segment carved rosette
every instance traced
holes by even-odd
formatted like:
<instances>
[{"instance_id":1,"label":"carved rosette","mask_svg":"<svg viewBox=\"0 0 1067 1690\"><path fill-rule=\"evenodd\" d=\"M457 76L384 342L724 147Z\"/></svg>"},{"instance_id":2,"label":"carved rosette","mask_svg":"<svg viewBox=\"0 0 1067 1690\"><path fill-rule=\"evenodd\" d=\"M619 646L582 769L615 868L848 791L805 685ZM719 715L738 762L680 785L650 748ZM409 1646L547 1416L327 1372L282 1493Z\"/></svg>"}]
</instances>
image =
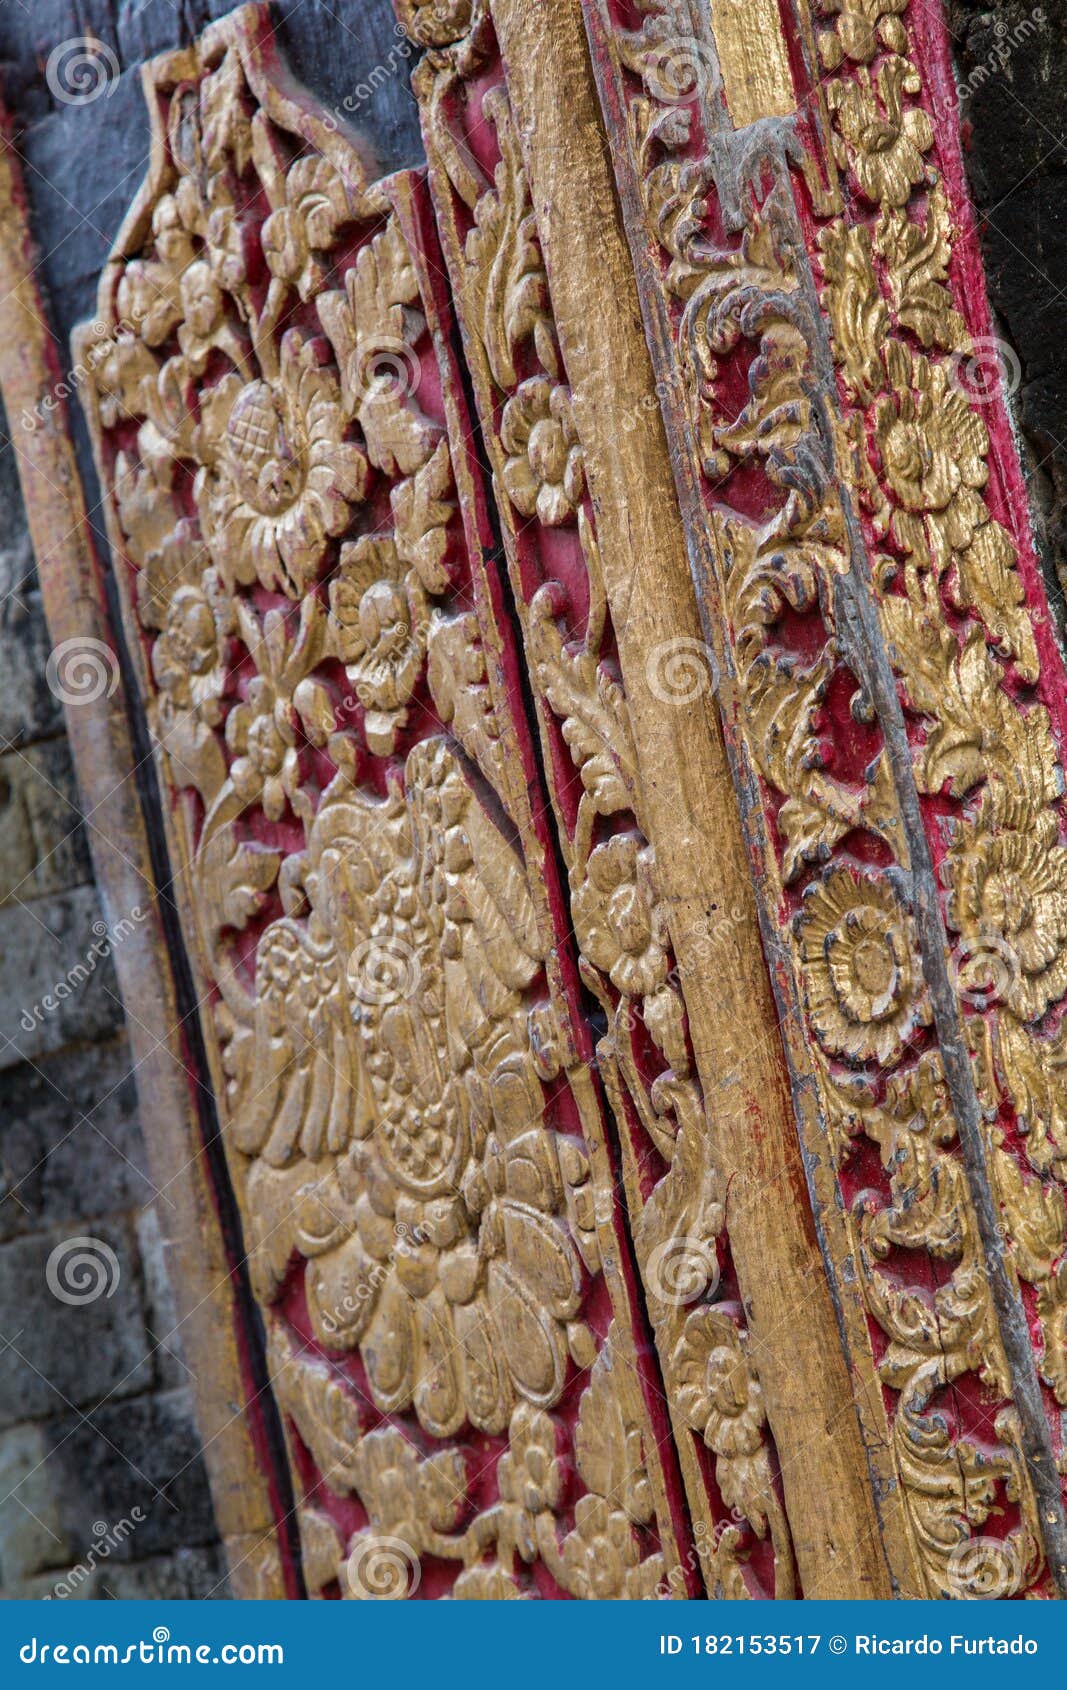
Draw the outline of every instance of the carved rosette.
<instances>
[{"instance_id":1,"label":"carved rosette","mask_svg":"<svg viewBox=\"0 0 1067 1690\"><path fill-rule=\"evenodd\" d=\"M804 1027L786 1046L799 1087L818 1084L819 1110L801 1113L816 1205L856 1367L877 1369L893 1453L886 1494L904 1502L903 1533L886 1541L905 1593L960 1596L987 1593L968 1570L995 1519L998 1595L1063 1588L1062 1517L1056 1474L1064 1349L1059 1309L1065 1216L1059 1151L1064 934L1063 776L1052 726L1063 706L1062 660L1050 637L999 393L968 385L986 331L957 158L940 156L930 102L950 74L940 21L901 0L821 5L814 35L796 12L798 52L755 114L730 88L747 23L725 13L696 37L669 0L590 0L584 8L606 110L626 123L619 167L636 267L648 310L671 331L664 417L679 454L682 510L706 539L701 567L709 627L722 650L724 723L743 775L739 796L754 856L768 868L765 933L786 1023ZM866 1435L876 1470L885 1433L873 1415ZM861 1271L862 1310L841 1267L848 1258ZM1028 1334L1040 1330L1039 1386ZM685 51L686 79L664 78Z\"/></svg>"},{"instance_id":2,"label":"carved rosette","mask_svg":"<svg viewBox=\"0 0 1067 1690\"><path fill-rule=\"evenodd\" d=\"M247 7L210 29L195 48L155 61L145 75L154 136L151 169L101 283L99 319L81 334L95 445L132 648L156 749L186 931L196 962L228 1160L240 1204L253 1291L267 1312L271 1374L290 1438L306 1579L312 1594L651 1597L679 1563L618 1255L621 1231L595 1093L579 1056L575 970L556 931L548 841L530 743L507 690L516 666L485 539L486 516L439 296L424 183L417 174L370 182L354 145L276 74L266 8ZM546 374L517 393L507 427L512 491L551 523L573 522L582 469L559 383Z\"/></svg>"}]
</instances>

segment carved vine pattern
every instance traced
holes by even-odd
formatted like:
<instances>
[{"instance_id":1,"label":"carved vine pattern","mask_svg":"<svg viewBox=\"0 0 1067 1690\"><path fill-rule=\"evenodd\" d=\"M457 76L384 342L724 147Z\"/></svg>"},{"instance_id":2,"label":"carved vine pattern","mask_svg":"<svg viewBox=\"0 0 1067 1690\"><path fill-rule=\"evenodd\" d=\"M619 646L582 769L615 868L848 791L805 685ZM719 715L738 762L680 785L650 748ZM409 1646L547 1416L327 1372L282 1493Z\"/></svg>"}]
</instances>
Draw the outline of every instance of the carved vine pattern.
<instances>
[{"instance_id":1,"label":"carved vine pattern","mask_svg":"<svg viewBox=\"0 0 1067 1690\"><path fill-rule=\"evenodd\" d=\"M986 1530L1007 1593L1044 1588L1034 1505L1018 1447L1018 1429L908 905L909 866L886 749L862 678L848 666L849 632L836 626L837 582L852 566L839 486L850 485L861 512L886 643L902 688L915 776L935 851L958 991L985 1119L987 1163L1028 1314L1040 1323L1050 1423L1064 1394L1061 1006L1067 981L1067 860L1061 840L1063 777L1003 493L990 487L989 432L964 376L972 345L953 290L952 217L902 4L825 5L818 49L825 91L804 101L795 121L736 133L700 88L664 100L662 60L679 29L669 0L606 1L601 8L620 69L634 168L648 223L659 234L661 281L689 400L688 429L700 470L716 550L741 742L758 775L764 835L772 856L835 1168L864 1294L910 1529L930 1594L958 1595L990 1573L967 1542ZM820 392L821 307L827 315L840 382L839 409ZM706 65L715 49L703 40L692 57Z\"/></svg>"},{"instance_id":2,"label":"carved vine pattern","mask_svg":"<svg viewBox=\"0 0 1067 1690\"><path fill-rule=\"evenodd\" d=\"M476 349L471 366L497 494L529 674L538 708L544 759L565 862L581 977L608 1027L597 1047L597 1063L621 1129L633 1234L676 1432L711 1457L710 1477L690 1481L690 1498L701 1532L700 1561L710 1591L735 1597L796 1594L794 1558L777 1478L777 1460L752 1362L724 1224L724 1185L709 1156L702 1095L689 1048L685 1007L657 885L654 851L643 825L640 779L603 580L592 505L584 489L581 456L524 167L486 7L474 6L463 38L429 51L415 73L437 207L458 308ZM465 105L465 80L476 81L475 110Z\"/></svg>"}]
</instances>

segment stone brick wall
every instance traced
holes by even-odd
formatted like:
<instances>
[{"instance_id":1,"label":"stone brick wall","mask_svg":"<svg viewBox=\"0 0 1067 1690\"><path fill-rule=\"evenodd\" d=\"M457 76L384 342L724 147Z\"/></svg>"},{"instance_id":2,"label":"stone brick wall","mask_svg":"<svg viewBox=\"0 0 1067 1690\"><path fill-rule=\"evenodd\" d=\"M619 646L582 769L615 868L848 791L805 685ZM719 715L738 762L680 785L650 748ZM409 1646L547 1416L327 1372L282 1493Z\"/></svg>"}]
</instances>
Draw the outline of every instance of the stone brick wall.
<instances>
[{"instance_id":1,"label":"stone brick wall","mask_svg":"<svg viewBox=\"0 0 1067 1690\"><path fill-rule=\"evenodd\" d=\"M17 484L14 446L0 433L0 1593L9 1597L219 1597L227 1591L180 1341L171 1306L160 1226L168 1198L149 1179L122 1009L86 840L93 821L81 819L59 702L45 683L49 646ZM87 1236L95 1268L78 1269L69 1240ZM92 1301L64 1301L98 1287Z\"/></svg>"}]
</instances>

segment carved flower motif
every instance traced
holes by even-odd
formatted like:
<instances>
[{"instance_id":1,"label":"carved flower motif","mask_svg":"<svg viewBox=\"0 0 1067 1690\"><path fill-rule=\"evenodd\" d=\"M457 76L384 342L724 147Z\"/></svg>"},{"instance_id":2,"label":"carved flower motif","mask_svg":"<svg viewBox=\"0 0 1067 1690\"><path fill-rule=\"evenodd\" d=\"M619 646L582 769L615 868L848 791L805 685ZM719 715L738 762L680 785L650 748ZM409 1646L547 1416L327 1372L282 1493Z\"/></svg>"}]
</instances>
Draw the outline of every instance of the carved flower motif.
<instances>
[{"instance_id":1,"label":"carved flower motif","mask_svg":"<svg viewBox=\"0 0 1067 1690\"><path fill-rule=\"evenodd\" d=\"M701 1307L689 1314L674 1354L674 1377L677 1382L677 1402L689 1425L701 1434L707 1446L720 1456L731 1457L754 1454L761 1446L765 1417L760 1388L741 1349L735 1324L728 1315L709 1307Z\"/></svg>"},{"instance_id":2,"label":"carved flower motif","mask_svg":"<svg viewBox=\"0 0 1067 1690\"><path fill-rule=\"evenodd\" d=\"M259 801L269 819L277 821L296 794L300 778L299 729L316 744L323 744L334 716L323 687L305 678L322 645L317 603L307 599L302 606L300 632L291 644L285 612L277 608L268 612L261 628L247 604L238 600L237 610L243 638L256 661L258 672L249 683L244 701L235 705L226 719L225 736L234 758L229 773L234 788L246 805Z\"/></svg>"},{"instance_id":3,"label":"carved flower motif","mask_svg":"<svg viewBox=\"0 0 1067 1690\"><path fill-rule=\"evenodd\" d=\"M329 537L341 534L350 520L350 506L365 497L369 469L361 447L344 439L346 422L335 377L319 364L315 344L292 329L283 338L278 382L259 379L244 384L232 374L204 396L201 433L207 462L197 475L196 494L204 535L226 583L258 581L298 598L317 576Z\"/></svg>"},{"instance_id":4,"label":"carved flower motif","mask_svg":"<svg viewBox=\"0 0 1067 1690\"><path fill-rule=\"evenodd\" d=\"M206 724L216 725L221 716L220 698L225 685L224 648L229 611L216 571L207 570L200 585L180 585L170 601L160 635L152 648L151 664L161 699L161 710L191 710Z\"/></svg>"},{"instance_id":5,"label":"carved flower motif","mask_svg":"<svg viewBox=\"0 0 1067 1690\"><path fill-rule=\"evenodd\" d=\"M705 1306L690 1312L674 1352L673 1365L679 1408L716 1457L716 1478L726 1507L738 1510L762 1537L769 1517L779 1513L763 1436L766 1419L760 1384L747 1358L736 1322L723 1310Z\"/></svg>"},{"instance_id":6,"label":"carved flower motif","mask_svg":"<svg viewBox=\"0 0 1067 1690\"><path fill-rule=\"evenodd\" d=\"M977 491L987 480L988 433L983 421L951 378L949 367L932 363L922 355L911 356L905 348L895 345L887 358L887 370L896 392L879 400L875 412L876 435L889 488L902 508L893 513L893 529L898 542L910 552L924 551L923 536L938 567L944 567L950 550L965 550L988 513Z\"/></svg>"},{"instance_id":7,"label":"carved flower motif","mask_svg":"<svg viewBox=\"0 0 1067 1690\"><path fill-rule=\"evenodd\" d=\"M308 1308L316 1336L333 1350L359 1347L374 1401L384 1414L412 1410L433 1437L452 1436L465 1422L494 1433L505 1429L520 1402L546 1410L563 1391L570 1353L583 1342L579 1256L559 1217L564 1203L558 1149L543 1121L545 1096L532 1046L524 993L542 965L534 907L512 848L474 797L463 768L441 739L414 746L388 799L373 799L337 782L316 810L299 876L287 885L287 907L308 919L279 918L261 936L257 954L255 1038L270 1038L278 1057L267 1083L250 1087L233 1116L233 1140L259 1162L253 1176L286 1193L284 1226L305 1259ZM258 1295L275 1295L276 1240L255 1252ZM308 991L292 990L294 951ZM526 1425L532 1445L539 1422Z\"/></svg>"},{"instance_id":8,"label":"carved flower motif","mask_svg":"<svg viewBox=\"0 0 1067 1690\"><path fill-rule=\"evenodd\" d=\"M984 795L976 822L960 828L942 872L950 892L948 917L965 942L967 970L978 988L985 985L1021 1020L1036 1020L1067 988L1067 849L1059 844L1055 814L1012 797L1000 782L994 782Z\"/></svg>"},{"instance_id":9,"label":"carved flower motif","mask_svg":"<svg viewBox=\"0 0 1067 1690\"><path fill-rule=\"evenodd\" d=\"M345 186L335 167L325 158L312 156L297 159L285 174L283 192L275 196L281 201L266 221L261 234L263 249L271 274L295 286L304 300L310 297L321 287L325 272L315 253L332 247L339 227L354 215Z\"/></svg>"},{"instance_id":10,"label":"carved flower motif","mask_svg":"<svg viewBox=\"0 0 1067 1690\"><path fill-rule=\"evenodd\" d=\"M404 568L391 535L367 536L342 547L340 572L329 588L331 646L344 665L365 713L364 722L368 746L377 755L392 753L398 729L407 721L407 706L421 673L426 651L429 601L415 571Z\"/></svg>"},{"instance_id":11,"label":"carved flower motif","mask_svg":"<svg viewBox=\"0 0 1067 1690\"><path fill-rule=\"evenodd\" d=\"M501 1548L504 1555L513 1550L527 1563L538 1557L536 1518L543 1513L554 1514L562 1500L563 1474L559 1457L556 1426L547 1414L527 1403L520 1403L512 1414L509 1430L509 1447L499 1462L497 1471L499 1495L506 1508L501 1534Z\"/></svg>"},{"instance_id":12,"label":"carved flower motif","mask_svg":"<svg viewBox=\"0 0 1067 1690\"><path fill-rule=\"evenodd\" d=\"M594 965L608 973L616 988L630 997L653 994L666 981L666 931L662 908L652 885L650 849L633 833L619 833L595 848L588 859L586 877L573 896L572 914L581 950Z\"/></svg>"},{"instance_id":13,"label":"carved flower motif","mask_svg":"<svg viewBox=\"0 0 1067 1690\"><path fill-rule=\"evenodd\" d=\"M861 192L871 203L897 207L905 205L913 188L923 180L925 172L923 155L931 146L933 137L929 117L921 107L903 108L903 93L918 94L921 84L918 75L905 59L895 54L884 61L876 76L876 93L869 72L864 66L853 80L832 82L828 95L838 130L837 152L842 168L850 167Z\"/></svg>"},{"instance_id":14,"label":"carved flower motif","mask_svg":"<svg viewBox=\"0 0 1067 1690\"><path fill-rule=\"evenodd\" d=\"M822 48L824 62L831 68L835 68L843 56L857 62L868 63L875 57L880 43L894 52L902 53L907 45L907 35L899 16L907 8L908 0L824 0L824 11L837 14L836 34L823 37Z\"/></svg>"},{"instance_id":15,"label":"carved flower motif","mask_svg":"<svg viewBox=\"0 0 1067 1690\"><path fill-rule=\"evenodd\" d=\"M857 1061L877 1060L882 1065L892 1062L915 1027L929 1023L930 1014L910 919L887 879L839 867L807 892L797 926L808 1010L818 1038L827 1052Z\"/></svg>"},{"instance_id":16,"label":"carved flower motif","mask_svg":"<svg viewBox=\"0 0 1067 1690\"><path fill-rule=\"evenodd\" d=\"M640 1577L640 1545L625 1512L612 1506L604 1497L591 1493L579 1498L575 1506L575 1528L565 1539L562 1550L562 1561L566 1576L566 1588L578 1600L615 1599L639 1593L627 1588L632 1578Z\"/></svg>"},{"instance_id":17,"label":"carved flower motif","mask_svg":"<svg viewBox=\"0 0 1067 1690\"><path fill-rule=\"evenodd\" d=\"M501 440L508 457L503 474L505 486L513 503L525 517L535 516L546 526L558 526L573 516L584 489L582 454L573 422L569 389L552 383L548 376L536 376L524 381L505 405L501 427Z\"/></svg>"}]
</instances>

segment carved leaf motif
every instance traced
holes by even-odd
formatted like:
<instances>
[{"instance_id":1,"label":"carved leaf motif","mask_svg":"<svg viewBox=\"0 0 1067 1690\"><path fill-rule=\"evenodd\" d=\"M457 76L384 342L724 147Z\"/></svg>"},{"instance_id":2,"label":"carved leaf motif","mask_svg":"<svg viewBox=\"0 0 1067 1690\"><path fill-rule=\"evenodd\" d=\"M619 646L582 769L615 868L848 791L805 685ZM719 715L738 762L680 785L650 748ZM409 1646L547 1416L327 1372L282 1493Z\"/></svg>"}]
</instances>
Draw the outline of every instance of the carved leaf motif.
<instances>
[{"instance_id":1,"label":"carved leaf motif","mask_svg":"<svg viewBox=\"0 0 1067 1690\"><path fill-rule=\"evenodd\" d=\"M493 88L484 96L483 113L496 130L501 156L495 171L493 188L479 197L474 212L474 225L467 238L466 255L472 278L472 292L480 335L494 380L501 391L508 392L518 383L514 349L531 337L544 369L553 377L559 373L551 320L547 307L547 288L521 152L505 89Z\"/></svg>"},{"instance_id":2,"label":"carved leaf motif","mask_svg":"<svg viewBox=\"0 0 1067 1690\"><path fill-rule=\"evenodd\" d=\"M1003 1076L1026 1137L1026 1152L1033 1166L1042 1173L1052 1172L1062 1177L1067 1168L1067 1062L1061 1048L1062 1040L1058 1035L1049 1041L1032 1034L1007 1014L997 1018L997 1052Z\"/></svg>"},{"instance_id":3,"label":"carved leaf motif","mask_svg":"<svg viewBox=\"0 0 1067 1690\"><path fill-rule=\"evenodd\" d=\"M1009 535L998 522L991 520L979 527L970 545L958 558L956 601L961 609L972 609L979 615L993 639L1005 654L1014 657L1020 673L1026 681L1035 682L1039 674L1039 663L1033 629L1022 583L1017 572L1017 554Z\"/></svg>"},{"instance_id":4,"label":"carved leaf motif","mask_svg":"<svg viewBox=\"0 0 1067 1690\"><path fill-rule=\"evenodd\" d=\"M870 230L863 224L849 226L841 221L827 226L820 235L836 361L843 366L847 382L860 400L868 402L883 385L879 350L889 327L889 314L874 274Z\"/></svg>"},{"instance_id":5,"label":"carved leaf motif","mask_svg":"<svg viewBox=\"0 0 1067 1690\"><path fill-rule=\"evenodd\" d=\"M424 589L431 594L442 593L449 583L444 561L447 548L447 526L456 506L447 495L454 490L447 439L442 438L429 459L409 478L399 483L390 494L397 555L415 570Z\"/></svg>"},{"instance_id":6,"label":"carved leaf motif","mask_svg":"<svg viewBox=\"0 0 1067 1690\"><path fill-rule=\"evenodd\" d=\"M344 290L321 294L317 301L318 316L333 347L341 375L343 403L349 414L356 416L365 435L370 461L387 475L412 475L434 451L440 432L419 409L416 397L421 373L413 348L425 325L416 303L420 297L413 264L398 223L391 218L383 230L361 249L354 265L346 274Z\"/></svg>"},{"instance_id":7,"label":"carved leaf motif","mask_svg":"<svg viewBox=\"0 0 1067 1690\"><path fill-rule=\"evenodd\" d=\"M923 346L927 348L935 344L949 350L969 347L969 336L962 316L955 310L946 284L951 250L952 229L947 197L940 181L928 194L925 213L921 221L910 219L905 208L884 208L875 227L875 249L886 263L886 273L899 321L915 333Z\"/></svg>"}]
</instances>

